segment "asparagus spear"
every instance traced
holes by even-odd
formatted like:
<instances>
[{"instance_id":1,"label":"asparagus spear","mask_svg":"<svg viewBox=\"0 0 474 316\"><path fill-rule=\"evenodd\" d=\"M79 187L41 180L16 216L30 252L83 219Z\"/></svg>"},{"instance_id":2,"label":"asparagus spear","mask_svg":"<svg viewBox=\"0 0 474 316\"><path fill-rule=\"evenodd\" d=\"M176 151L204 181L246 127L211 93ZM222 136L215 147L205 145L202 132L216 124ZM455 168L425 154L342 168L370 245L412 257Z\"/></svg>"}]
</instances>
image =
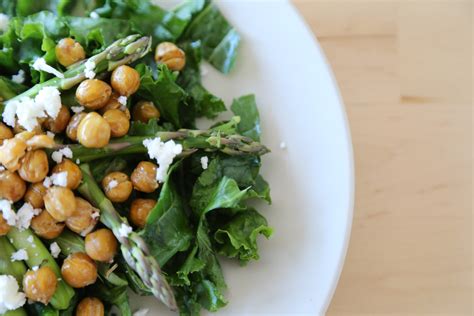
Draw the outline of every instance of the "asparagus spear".
<instances>
[{"instance_id":1,"label":"asparagus spear","mask_svg":"<svg viewBox=\"0 0 474 316\"><path fill-rule=\"evenodd\" d=\"M37 266L48 266L54 271L58 278L61 278L61 273L58 265L48 250L37 236L32 231L28 229L20 231L18 228L12 227L7 235L16 249L25 249L28 255L28 260L25 261L30 268ZM50 302L53 307L59 310L68 308L71 300L75 293L73 289L62 280L59 280L56 291Z\"/></svg>"},{"instance_id":2,"label":"asparagus spear","mask_svg":"<svg viewBox=\"0 0 474 316\"><path fill-rule=\"evenodd\" d=\"M17 280L20 285L22 282L23 276L26 272L26 268L23 262L19 261L11 262L11 256L15 251L14 247L10 243L7 238L2 236L0 239L0 275L10 275L14 276ZM6 312L3 316L26 316L27 314L23 308L18 308L18 309Z\"/></svg>"},{"instance_id":3,"label":"asparagus spear","mask_svg":"<svg viewBox=\"0 0 474 316\"><path fill-rule=\"evenodd\" d=\"M129 226L127 219L120 216L114 207L110 200L108 200L93 178L88 164L80 164L83 176L83 182L77 190L93 204L101 210L101 215L100 219L103 224L113 231L114 234L121 244L121 252L127 263L138 274L142 280L150 289L154 296L161 300L166 306L172 310L176 310L177 307L173 292L166 279L162 274L159 266L155 258L150 255L147 245L137 233L132 231L131 233L125 235L120 232L123 225Z\"/></svg>"},{"instance_id":4,"label":"asparagus spear","mask_svg":"<svg viewBox=\"0 0 474 316\"><path fill-rule=\"evenodd\" d=\"M87 60L73 65L64 73L64 78L54 78L40 84L38 84L26 91L8 100L5 103L25 97L35 97L41 89L48 86L56 87L61 90L68 90L86 79L84 71L86 62L94 62L95 65L94 72L97 73L105 71L112 71L121 65L128 64L141 58L149 52L151 47L151 37L143 37L137 34L117 40L100 53L91 57ZM0 112L4 112L1 107Z\"/></svg>"},{"instance_id":5,"label":"asparagus spear","mask_svg":"<svg viewBox=\"0 0 474 316\"><path fill-rule=\"evenodd\" d=\"M236 134L228 135L216 130L196 130L183 129L176 131L165 131L156 133L154 137L159 137L163 141L173 140L183 145L183 152L180 156L187 156L199 149L209 152L214 151L219 151L231 155L255 155L259 156L268 153L270 149L259 143L254 141L250 138ZM110 141L109 145L99 149L87 148L81 145L67 145L73 151L73 159L78 159L82 162L88 162L96 159L118 155L141 154L147 153L147 150L143 144L143 140L153 138L149 136L127 136ZM58 145L59 148L65 145Z\"/></svg>"}]
</instances>

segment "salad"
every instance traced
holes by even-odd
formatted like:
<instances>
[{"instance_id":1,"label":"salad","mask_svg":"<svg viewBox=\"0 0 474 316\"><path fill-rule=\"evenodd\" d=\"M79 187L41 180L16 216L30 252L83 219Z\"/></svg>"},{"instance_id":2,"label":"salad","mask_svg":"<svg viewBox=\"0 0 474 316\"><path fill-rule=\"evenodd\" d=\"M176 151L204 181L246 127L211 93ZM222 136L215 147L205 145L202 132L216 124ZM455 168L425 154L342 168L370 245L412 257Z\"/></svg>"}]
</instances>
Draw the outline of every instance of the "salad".
<instances>
[{"instance_id":1,"label":"salad","mask_svg":"<svg viewBox=\"0 0 474 316\"><path fill-rule=\"evenodd\" d=\"M223 257L235 259L243 265L259 258L257 240L259 235L269 236L273 233L264 216L255 209L251 199L271 202L269 185L259 173L261 156L270 151L260 141L260 121L254 95L245 95L234 99L228 119L216 121L206 128L197 129L196 120L203 117L213 119L226 110L224 102L204 87L201 78L202 63L206 62L226 75L233 68L240 40L239 35L213 3L203 0L188 0L169 11L144 0L0 0L0 315L105 315L114 308L122 315L132 315L128 293L154 296L170 309L185 315L198 315L203 308L213 312L226 305L226 284L219 261Z\"/></svg>"}]
</instances>

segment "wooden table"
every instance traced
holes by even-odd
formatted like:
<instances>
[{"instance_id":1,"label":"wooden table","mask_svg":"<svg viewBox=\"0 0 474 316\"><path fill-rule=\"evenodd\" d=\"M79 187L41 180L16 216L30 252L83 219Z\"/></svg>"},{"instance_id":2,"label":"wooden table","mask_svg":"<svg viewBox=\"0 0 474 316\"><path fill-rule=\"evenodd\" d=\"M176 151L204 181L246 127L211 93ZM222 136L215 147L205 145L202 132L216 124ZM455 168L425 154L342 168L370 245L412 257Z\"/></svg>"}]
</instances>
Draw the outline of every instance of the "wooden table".
<instances>
[{"instance_id":1,"label":"wooden table","mask_svg":"<svg viewBox=\"0 0 474 316\"><path fill-rule=\"evenodd\" d=\"M472 267L472 176L472 142L473 6L471 1L455 1L418 0L413 1L295 0L296 5L316 35L334 71L344 99L351 127L355 153L356 179L356 200L352 235L343 273L328 313L334 315L472 315L473 290Z\"/></svg>"}]
</instances>

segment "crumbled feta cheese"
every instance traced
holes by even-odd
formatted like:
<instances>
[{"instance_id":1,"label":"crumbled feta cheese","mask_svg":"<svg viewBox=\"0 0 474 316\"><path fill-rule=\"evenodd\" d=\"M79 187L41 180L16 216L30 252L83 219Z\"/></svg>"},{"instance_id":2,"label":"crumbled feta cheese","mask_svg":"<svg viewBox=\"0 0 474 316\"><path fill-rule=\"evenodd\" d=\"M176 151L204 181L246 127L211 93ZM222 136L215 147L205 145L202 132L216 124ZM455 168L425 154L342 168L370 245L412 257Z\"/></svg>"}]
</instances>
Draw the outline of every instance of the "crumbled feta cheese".
<instances>
[{"instance_id":1,"label":"crumbled feta cheese","mask_svg":"<svg viewBox=\"0 0 474 316\"><path fill-rule=\"evenodd\" d=\"M78 113L79 113L83 112L85 108L82 106L72 106L71 109L73 112L77 114Z\"/></svg>"},{"instance_id":2,"label":"crumbled feta cheese","mask_svg":"<svg viewBox=\"0 0 474 316\"><path fill-rule=\"evenodd\" d=\"M100 18L99 14L97 12L93 11L92 11L89 16L91 17L89 18L96 19Z\"/></svg>"},{"instance_id":3,"label":"crumbled feta cheese","mask_svg":"<svg viewBox=\"0 0 474 316\"><path fill-rule=\"evenodd\" d=\"M0 165L0 172L5 171L6 170L4 166Z\"/></svg>"},{"instance_id":4,"label":"crumbled feta cheese","mask_svg":"<svg viewBox=\"0 0 474 316\"><path fill-rule=\"evenodd\" d=\"M2 213L3 218L6 220L7 224L11 226L15 226L16 224L17 217L15 212L14 212L12 208L12 203L9 201L1 198L0 203L0 210Z\"/></svg>"},{"instance_id":5,"label":"crumbled feta cheese","mask_svg":"<svg viewBox=\"0 0 474 316\"><path fill-rule=\"evenodd\" d=\"M16 218L16 225L15 225L20 231L29 228L32 218L37 215L41 212L41 209L34 209L32 205L29 203L24 203L22 207L17 211Z\"/></svg>"},{"instance_id":6,"label":"crumbled feta cheese","mask_svg":"<svg viewBox=\"0 0 474 316\"><path fill-rule=\"evenodd\" d=\"M177 155L181 154L183 149L181 144L177 144L172 140L167 141L166 143L162 142L160 138L159 137L152 139L147 139L143 141L143 144L147 149L149 157L156 160L158 163L156 178L159 182L164 182L166 178L168 170L174 159Z\"/></svg>"},{"instance_id":7,"label":"crumbled feta cheese","mask_svg":"<svg viewBox=\"0 0 474 316\"><path fill-rule=\"evenodd\" d=\"M111 180L108 185L108 190L110 190L118 186L118 181L114 180Z\"/></svg>"},{"instance_id":8,"label":"crumbled feta cheese","mask_svg":"<svg viewBox=\"0 0 474 316\"><path fill-rule=\"evenodd\" d=\"M117 100L121 105L126 106L127 102L127 97L125 96L119 96Z\"/></svg>"},{"instance_id":9,"label":"crumbled feta cheese","mask_svg":"<svg viewBox=\"0 0 474 316\"><path fill-rule=\"evenodd\" d=\"M205 170L208 168L208 164L209 160L207 156L202 156L200 160L202 168Z\"/></svg>"},{"instance_id":10,"label":"crumbled feta cheese","mask_svg":"<svg viewBox=\"0 0 474 316\"><path fill-rule=\"evenodd\" d=\"M0 275L0 315L4 314L8 311L18 309L26 303L26 299L25 294L19 291L19 286L17 281L14 276L8 275Z\"/></svg>"},{"instance_id":11,"label":"crumbled feta cheese","mask_svg":"<svg viewBox=\"0 0 474 316\"><path fill-rule=\"evenodd\" d=\"M58 164L62 162L64 156L65 157L71 159L73 156L72 150L68 147L65 147L53 152L51 156L52 160Z\"/></svg>"},{"instance_id":12,"label":"crumbled feta cheese","mask_svg":"<svg viewBox=\"0 0 474 316\"><path fill-rule=\"evenodd\" d=\"M33 64L32 66L33 68L34 69L38 71L43 71L52 74L57 77L60 78L64 78L64 74L60 72L54 68L47 64L44 58L37 58Z\"/></svg>"},{"instance_id":13,"label":"crumbled feta cheese","mask_svg":"<svg viewBox=\"0 0 474 316\"><path fill-rule=\"evenodd\" d=\"M280 146L280 149L284 150L285 148L286 150L287 146L285 142L281 142L279 148Z\"/></svg>"},{"instance_id":14,"label":"crumbled feta cheese","mask_svg":"<svg viewBox=\"0 0 474 316\"><path fill-rule=\"evenodd\" d=\"M132 316L146 316L148 314L149 310L150 309L146 309L146 308L144 309L140 309L135 312L134 312Z\"/></svg>"},{"instance_id":15,"label":"crumbled feta cheese","mask_svg":"<svg viewBox=\"0 0 474 316\"><path fill-rule=\"evenodd\" d=\"M133 231L131 227L129 225L122 223L120 228L118 232L120 237L124 237L124 238L128 237L129 234Z\"/></svg>"},{"instance_id":16,"label":"crumbled feta cheese","mask_svg":"<svg viewBox=\"0 0 474 316\"><path fill-rule=\"evenodd\" d=\"M53 173L50 178L53 185L64 187L67 187L67 183L68 183L67 179L68 173L67 171L63 171L65 172Z\"/></svg>"},{"instance_id":17,"label":"crumbled feta cheese","mask_svg":"<svg viewBox=\"0 0 474 316\"><path fill-rule=\"evenodd\" d=\"M42 118L46 117L46 115L43 108L36 103L35 103L33 99L26 97L19 100L16 109L16 115L18 119L18 123L22 126L28 131L32 131L38 124L37 118ZM7 105L7 106L11 103L8 103Z\"/></svg>"},{"instance_id":18,"label":"crumbled feta cheese","mask_svg":"<svg viewBox=\"0 0 474 316\"><path fill-rule=\"evenodd\" d=\"M46 177L43 182L43 185L47 188L51 187L52 183L51 179L50 177Z\"/></svg>"},{"instance_id":19,"label":"crumbled feta cheese","mask_svg":"<svg viewBox=\"0 0 474 316\"><path fill-rule=\"evenodd\" d=\"M18 74L12 76L11 80L16 83L20 84L24 83L25 79L25 73L21 68L18 73Z\"/></svg>"},{"instance_id":20,"label":"crumbled feta cheese","mask_svg":"<svg viewBox=\"0 0 474 316\"><path fill-rule=\"evenodd\" d=\"M75 163L76 161L76 164L80 164L81 163L80 159L76 159Z\"/></svg>"},{"instance_id":21,"label":"crumbled feta cheese","mask_svg":"<svg viewBox=\"0 0 474 316\"><path fill-rule=\"evenodd\" d=\"M18 251L14 252L11 256L11 260L14 261L19 261L28 260L28 254L25 249L19 249Z\"/></svg>"},{"instance_id":22,"label":"crumbled feta cheese","mask_svg":"<svg viewBox=\"0 0 474 316\"><path fill-rule=\"evenodd\" d=\"M55 135L53 132L48 131L47 130L46 135L52 139L54 139Z\"/></svg>"},{"instance_id":23,"label":"crumbled feta cheese","mask_svg":"<svg viewBox=\"0 0 474 316\"><path fill-rule=\"evenodd\" d=\"M11 127L15 127L15 121L16 111L20 102L18 99L17 101L15 101L7 102L3 113L2 116L4 122Z\"/></svg>"},{"instance_id":24,"label":"crumbled feta cheese","mask_svg":"<svg viewBox=\"0 0 474 316\"><path fill-rule=\"evenodd\" d=\"M35 98L35 103L37 103L39 107L43 109L51 118L56 119L61 109L62 105L59 91L57 88L49 86L50 87L45 87L40 90Z\"/></svg>"},{"instance_id":25,"label":"crumbled feta cheese","mask_svg":"<svg viewBox=\"0 0 474 316\"><path fill-rule=\"evenodd\" d=\"M96 65L94 61L90 60L87 60L84 65L85 66L84 71L85 77L89 79L91 79L95 78L96 75L95 70Z\"/></svg>"},{"instance_id":26,"label":"crumbled feta cheese","mask_svg":"<svg viewBox=\"0 0 474 316\"><path fill-rule=\"evenodd\" d=\"M27 239L27 240L29 243L33 243L34 241L34 240L33 236L29 236Z\"/></svg>"},{"instance_id":27,"label":"crumbled feta cheese","mask_svg":"<svg viewBox=\"0 0 474 316\"><path fill-rule=\"evenodd\" d=\"M9 21L9 16L5 14L1 13L0 14L0 32L4 32L5 31L8 29Z\"/></svg>"},{"instance_id":28,"label":"crumbled feta cheese","mask_svg":"<svg viewBox=\"0 0 474 316\"><path fill-rule=\"evenodd\" d=\"M95 219L100 217L100 213L98 211L94 211L91 215L92 219Z\"/></svg>"},{"instance_id":29,"label":"crumbled feta cheese","mask_svg":"<svg viewBox=\"0 0 474 316\"><path fill-rule=\"evenodd\" d=\"M58 258L59 254L60 254L61 250L58 244L56 243L58 242L53 242L50 246L50 250L51 254L54 258Z\"/></svg>"},{"instance_id":30,"label":"crumbled feta cheese","mask_svg":"<svg viewBox=\"0 0 474 316\"><path fill-rule=\"evenodd\" d=\"M39 266L33 266L32 269L33 271L37 271L39 268Z\"/></svg>"}]
</instances>

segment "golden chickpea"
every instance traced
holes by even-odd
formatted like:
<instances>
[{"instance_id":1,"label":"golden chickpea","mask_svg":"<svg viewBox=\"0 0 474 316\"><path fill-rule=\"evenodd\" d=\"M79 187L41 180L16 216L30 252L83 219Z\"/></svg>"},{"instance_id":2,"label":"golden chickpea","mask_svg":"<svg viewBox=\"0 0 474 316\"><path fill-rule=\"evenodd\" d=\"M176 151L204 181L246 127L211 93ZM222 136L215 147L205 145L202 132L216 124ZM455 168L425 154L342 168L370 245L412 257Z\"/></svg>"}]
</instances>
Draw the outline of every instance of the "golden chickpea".
<instances>
[{"instance_id":1,"label":"golden chickpea","mask_svg":"<svg viewBox=\"0 0 474 316\"><path fill-rule=\"evenodd\" d=\"M131 180L134 188L139 191L147 193L151 193L157 189L159 185L156 179L157 166L151 162L145 161L141 161L133 171L131 175Z\"/></svg>"},{"instance_id":2,"label":"golden chickpea","mask_svg":"<svg viewBox=\"0 0 474 316\"><path fill-rule=\"evenodd\" d=\"M50 117L49 116L43 124L43 125L46 129L54 133L59 133L63 132L66 128L70 120L71 116L69 110L66 106L62 105L58 114L58 116L54 119Z\"/></svg>"},{"instance_id":3,"label":"golden chickpea","mask_svg":"<svg viewBox=\"0 0 474 316\"><path fill-rule=\"evenodd\" d=\"M128 97L133 94L137 91L140 85L140 76L138 72L134 69L126 65L122 65L117 68L112 72L111 79L111 84L114 90L118 92L120 95Z\"/></svg>"},{"instance_id":4,"label":"golden chickpea","mask_svg":"<svg viewBox=\"0 0 474 316\"><path fill-rule=\"evenodd\" d=\"M78 188L81 182L82 178L82 173L80 169L75 163L68 159L63 159L63 161L55 166L52 171L52 173L56 173L67 172L67 183L66 187L72 190L74 190Z\"/></svg>"},{"instance_id":5,"label":"golden chickpea","mask_svg":"<svg viewBox=\"0 0 474 316\"><path fill-rule=\"evenodd\" d=\"M76 312L75 316L104 316L104 306L102 302L98 299L93 297L86 297L79 303L76 309Z\"/></svg>"},{"instance_id":6,"label":"golden chickpea","mask_svg":"<svg viewBox=\"0 0 474 316\"><path fill-rule=\"evenodd\" d=\"M173 71L179 71L183 69L185 65L186 61L186 57L184 51L182 50L173 43L169 42L163 42L156 46L155 59L156 63L161 64L166 64L169 69Z\"/></svg>"},{"instance_id":7,"label":"golden chickpea","mask_svg":"<svg viewBox=\"0 0 474 316\"><path fill-rule=\"evenodd\" d=\"M73 215L67 218L65 223L68 228L72 231L83 236L84 236L91 232L97 223L99 219L100 215L99 210L95 208L87 201L81 198L76 197L76 210Z\"/></svg>"},{"instance_id":8,"label":"golden chickpea","mask_svg":"<svg viewBox=\"0 0 474 316\"><path fill-rule=\"evenodd\" d=\"M44 197L46 193L47 189L43 184L42 182L36 182L38 183L34 183L30 184L28 188L24 197L25 202L26 202L30 203L33 207L37 209L45 207L44 206Z\"/></svg>"},{"instance_id":9,"label":"golden chickpea","mask_svg":"<svg viewBox=\"0 0 474 316\"><path fill-rule=\"evenodd\" d=\"M140 121L146 124L149 120L154 118L159 119L160 117L160 113L159 111L156 107L153 102L149 101L140 101L133 107L132 114L134 120L136 121Z\"/></svg>"},{"instance_id":10,"label":"golden chickpea","mask_svg":"<svg viewBox=\"0 0 474 316\"><path fill-rule=\"evenodd\" d=\"M21 162L21 166L18 172L21 178L26 181L32 183L39 182L43 180L47 175L49 171L49 166L47 154L42 150L38 150L30 151L23 157Z\"/></svg>"},{"instance_id":11,"label":"golden chickpea","mask_svg":"<svg viewBox=\"0 0 474 316\"><path fill-rule=\"evenodd\" d=\"M131 193L133 189L132 183L129 179L128 175L124 173L120 172L112 172L105 176L102 182L102 187L107 197L113 202L123 202L127 200Z\"/></svg>"},{"instance_id":12,"label":"golden chickpea","mask_svg":"<svg viewBox=\"0 0 474 316\"><path fill-rule=\"evenodd\" d=\"M8 224L7 222L3 217L2 213L0 213L0 236L5 236L9 232L11 228Z\"/></svg>"},{"instance_id":13,"label":"golden chickpea","mask_svg":"<svg viewBox=\"0 0 474 316\"><path fill-rule=\"evenodd\" d=\"M24 275L23 280L23 290L27 298L31 300L36 302L40 302L46 305L49 303L55 292L57 287L57 276L51 268L47 266L44 266L35 271L30 270Z\"/></svg>"},{"instance_id":14,"label":"golden chickpea","mask_svg":"<svg viewBox=\"0 0 474 316\"><path fill-rule=\"evenodd\" d=\"M19 169L21 165L19 160L25 155L27 147L26 142L22 139L15 137L14 138L3 140L3 144L0 147L0 163L6 168L11 171L15 171Z\"/></svg>"},{"instance_id":15,"label":"golden chickpea","mask_svg":"<svg viewBox=\"0 0 474 316\"><path fill-rule=\"evenodd\" d=\"M26 191L26 184L24 180L15 172L7 171L9 170L5 170L0 172L0 198L6 199L15 202L19 201L24 195Z\"/></svg>"},{"instance_id":16,"label":"golden chickpea","mask_svg":"<svg viewBox=\"0 0 474 316\"><path fill-rule=\"evenodd\" d=\"M42 119L38 119L39 124L35 126L33 130L31 131L32 133L37 135L42 133L43 132L41 124L44 122L45 118L40 118ZM14 134L18 134L26 131L26 129L17 122L13 128L13 130Z\"/></svg>"},{"instance_id":17,"label":"golden chickpea","mask_svg":"<svg viewBox=\"0 0 474 316\"><path fill-rule=\"evenodd\" d=\"M111 134L111 130L110 126L106 120L101 116L95 112L90 112L83 118L79 124L77 131L77 137L79 142L84 146L90 148L101 148L108 145L110 138Z\"/></svg>"},{"instance_id":18,"label":"golden chickpea","mask_svg":"<svg viewBox=\"0 0 474 316\"><path fill-rule=\"evenodd\" d=\"M152 199L137 199L132 202L130 210L130 219L133 224L140 228L141 228L145 227L147 219L147 218L149 214L156 204L156 201Z\"/></svg>"},{"instance_id":19,"label":"golden chickpea","mask_svg":"<svg viewBox=\"0 0 474 316\"><path fill-rule=\"evenodd\" d=\"M50 240L58 237L62 232L64 230L65 224L57 221L46 211L44 209L40 214L34 217L31 221L31 227L35 233L37 235L42 238Z\"/></svg>"},{"instance_id":20,"label":"golden chickpea","mask_svg":"<svg viewBox=\"0 0 474 316\"><path fill-rule=\"evenodd\" d=\"M130 123L129 119L125 113L118 109L112 109L105 112L103 116L105 120L109 123L111 131L111 137L121 137L127 134L130 127Z\"/></svg>"},{"instance_id":21,"label":"golden chickpea","mask_svg":"<svg viewBox=\"0 0 474 316\"><path fill-rule=\"evenodd\" d=\"M97 268L96 264L88 255L84 253L79 252L70 255L65 259L61 268L61 272L62 276L66 283L75 288L82 288L92 284L96 282L97 276Z\"/></svg>"},{"instance_id":22,"label":"golden chickpea","mask_svg":"<svg viewBox=\"0 0 474 316\"><path fill-rule=\"evenodd\" d=\"M88 256L97 261L104 262L111 262L116 254L117 252L118 244L113 233L109 229L103 228L91 233L86 236L85 241L85 249Z\"/></svg>"},{"instance_id":23,"label":"golden chickpea","mask_svg":"<svg viewBox=\"0 0 474 316\"><path fill-rule=\"evenodd\" d=\"M44 197L45 208L54 219L58 221L65 221L69 217L73 215L76 209L76 204L75 197L72 191L68 188L56 186L51 186L53 187L48 188L45 196Z\"/></svg>"},{"instance_id":24,"label":"golden chickpea","mask_svg":"<svg viewBox=\"0 0 474 316\"><path fill-rule=\"evenodd\" d=\"M89 79L82 82L78 87L76 91L76 98L79 103L85 107L92 110L96 110L101 108L106 105L109 100L112 93L112 89L106 82L96 79Z\"/></svg>"},{"instance_id":25,"label":"golden chickpea","mask_svg":"<svg viewBox=\"0 0 474 316\"><path fill-rule=\"evenodd\" d=\"M3 144L3 140L13 138L14 134L13 134L12 130L3 123L0 122L0 145Z\"/></svg>"},{"instance_id":26,"label":"golden chickpea","mask_svg":"<svg viewBox=\"0 0 474 316\"><path fill-rule=\"evenodd\" d=\"M41 135L36 135L26 141L28 151L44 148L52 148L55 146L55 142L53 138L43 134Z\"/></svg>"},{"instance_id":27,"label":"golden chickpea","mask_svg":"<svg viewBox=\"0 0 474 316\"><path fill-rule=\"evenodd\" d=\"M73 115L68 124L66 128L66 134L71 140L76 141L77 141L77 133L78 127L81 121L86 117L87 113L81 112Z\"/></svg>"},{"instance_id":28,"label":"golden chickpea","mask_svg":"<svg viewBox=\"0 0 474 316\"><path fill-rule=\"evenodd\" d=\"M80 43L76 42L73 38L62 38L57 44L55 48L56 57L59 63L64 66L67 67L81 60L85 59L85 52L83 48Z\"/></svg>"}]
</instances>

